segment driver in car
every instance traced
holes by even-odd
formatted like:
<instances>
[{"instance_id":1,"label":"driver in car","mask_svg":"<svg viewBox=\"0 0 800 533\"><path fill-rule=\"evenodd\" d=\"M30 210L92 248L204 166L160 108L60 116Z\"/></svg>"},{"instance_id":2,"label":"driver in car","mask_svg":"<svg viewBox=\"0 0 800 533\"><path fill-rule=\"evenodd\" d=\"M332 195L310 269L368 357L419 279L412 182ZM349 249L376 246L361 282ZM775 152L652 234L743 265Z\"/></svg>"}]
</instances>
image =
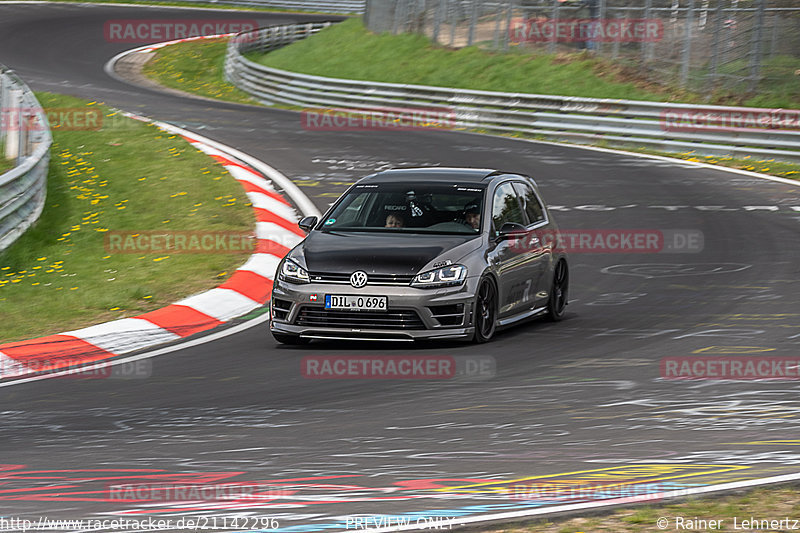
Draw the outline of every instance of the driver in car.
<instances>
[{"instance_id":1,"label":"driver in car","mask_svg":"<svg viewBox=\"0 0 800 533\"><path fill-rule=\"evenodd\" d=\"M480 230L480 208L478 204L474 203L470 203L464 207L464 217L467 224L471 227L476 230Z\"/></svg>"}]
</instances>

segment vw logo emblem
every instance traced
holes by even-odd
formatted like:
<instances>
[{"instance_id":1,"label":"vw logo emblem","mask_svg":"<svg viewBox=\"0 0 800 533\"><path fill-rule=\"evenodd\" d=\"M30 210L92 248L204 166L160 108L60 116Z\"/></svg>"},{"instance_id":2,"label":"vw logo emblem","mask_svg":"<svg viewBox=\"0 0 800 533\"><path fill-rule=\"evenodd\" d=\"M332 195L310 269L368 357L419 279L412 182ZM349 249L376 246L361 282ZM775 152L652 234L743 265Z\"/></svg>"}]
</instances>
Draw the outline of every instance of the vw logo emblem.
<instances>
[{"instance_id":1,"label":"vw logo emblem","mask_svg":"<svg viewBox=\"0 0 800 533\"><path fill-rule=\"evenodd\" d=\"M364 287L367 283L367 276L366 272L362 271L355 271L350 277L350 284L355 288L360 288Z\"/></svg>"}]
</instances>

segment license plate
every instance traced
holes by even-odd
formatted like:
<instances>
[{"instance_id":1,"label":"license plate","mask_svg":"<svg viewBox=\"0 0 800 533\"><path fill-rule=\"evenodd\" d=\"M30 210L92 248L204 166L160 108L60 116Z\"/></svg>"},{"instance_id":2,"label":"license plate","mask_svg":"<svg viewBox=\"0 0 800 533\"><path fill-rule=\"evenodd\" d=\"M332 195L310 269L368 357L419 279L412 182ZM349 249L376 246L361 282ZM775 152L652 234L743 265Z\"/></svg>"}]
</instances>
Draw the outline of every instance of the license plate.
<instances>
[{"instance_id":1,"label":"license plate","mask_svg":"<svg viewBox=\"0 0 800 533\"><path fill-rule=\"evenodd\" d=\"M365 296L343 295L329 295L325 295L325 308L335 310L379 311L387 311L388 298L384 296Z\"/></svg>"}]
</instances>

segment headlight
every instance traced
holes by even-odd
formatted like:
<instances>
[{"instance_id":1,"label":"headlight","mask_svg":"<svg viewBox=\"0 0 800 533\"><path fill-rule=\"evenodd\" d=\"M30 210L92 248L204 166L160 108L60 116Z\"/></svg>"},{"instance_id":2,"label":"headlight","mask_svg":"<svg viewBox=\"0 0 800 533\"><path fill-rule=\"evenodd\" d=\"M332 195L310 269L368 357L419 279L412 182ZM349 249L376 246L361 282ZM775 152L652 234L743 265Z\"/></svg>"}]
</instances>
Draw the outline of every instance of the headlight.
<instances>
[{"instance_id":1,"label":"headlight","mask_svg":"<svg viewBox=\"0 0 800 533\"><path fill-rule=\"evenodd\" d=\"M308 283L309 279L308 272L293 261L289 259L286 259L281 266L281 272L280 276L281 280L287 281L293 283Z\"/></svg>"},{"instance_id":2,"label":"headlight","mask_svg":"<svg viewBox=\"0 0 800 533\"><path fill-rule=\"evenodd\" d=\"M412 286L420 288L435 288L449 286L455 286L463 284L467 273L467 267L460 265L450 265L445 267L421 273L416 276L412 282Z\"/></svg>"}]
</instances>

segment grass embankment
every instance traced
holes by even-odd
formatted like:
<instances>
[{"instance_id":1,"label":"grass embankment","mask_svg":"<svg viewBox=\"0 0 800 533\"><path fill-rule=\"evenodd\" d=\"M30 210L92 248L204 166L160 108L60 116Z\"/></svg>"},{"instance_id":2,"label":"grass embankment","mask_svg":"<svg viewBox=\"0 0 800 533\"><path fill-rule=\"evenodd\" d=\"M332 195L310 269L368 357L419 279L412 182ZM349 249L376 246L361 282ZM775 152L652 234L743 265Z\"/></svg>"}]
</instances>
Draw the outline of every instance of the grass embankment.
<instances>
[{"instance_id":1,"label":"grass embankment","mask_svg":"<svg viewBox=\"0 0 800 533\"><path fill-rule=\"evenodd\" d=\"M599 97L640 99L654 101L674 100L700 102L700 96L687 93L670 93L656 86L622 80L625 71L604 61L585 56L536 56L516 51L506 54L495 54L474 48L453 50L432 46L429 40L419 35L377 35L367 32L359 20L352 19L326 29L311 37L265 55L256 55L251 58L266 65L292 71L334 77L473 88L473 89ZM247 102L248 96L224 80L223 68L227 39L181 43L157 50L155 58L146 65L144 73L163 85L204 96L239 102ZM763 160L703 156L692 153L674 153L658 152L644 148L626 148L630 150L794 178L800 174L800 165ZM758 101L759 105L767 105L767 101Z\"/></svg>"},{"instance_id":2,"label":"grass embankment","mask_svg":"<svg viewBox=\"0 0 800 533\"><path fill-rule=\"evenodd\" d=\"M311 37L267 54L253 53L250 58L266 66L321 76L410 84L417 84L481 90L587 97L699 103L707 103L707 93L693 93L674 87L659 85L645 79L638 70L586 53L556 54L536 54L521 48L513 48L508 53L486 51L474 46L455 50L435 45L425 36L413 34L375 34L367 31L360 19L351 19L327 29ZM800 94L797 89L798 78L794 73L800 66L800 59L786 56L765 59L763 70L765 79L755 95L747 95L745 91L713 95L710 103L716 103L783 108L800 108Z\"/></svg>"},{"instance_id":3,"label":"grass embankment","mask_svg":"<svg viewBox=\"0 0 800 533\"><path fill-rule=\"evenodd\" d=\"M103 116L103 129L75 131L54 127L45 209L39 221L0 256L0 342L54 333L113 319L132 316L158 308L185 296L220 284L229 270L243 263L248 252L217 254L117 253L107 251L104 236L110 231L191 230L208 231L250 231L254 224L249 202L239 184L219 165L179 137L166 134L154 126L123 118L101 105ZM67 96L38 93L39 101L48 109L95 109L98 105Z\"/></svg>"},{"instance_id":4,"label":"grass embankment","mask_svg":"<svg viewBox=\"0 0 800 533\"><path fill-rule=\"evenodd\" d=\"M155 57L145 64L143 73L157 81L162 85L201 96L240 103L258 103L246 93L226 81L224 77L224 62L228 38L203 40L191 41L158 49Z\"/></svg>"},{"instance_id":5,"label":"grass embankment","mask_svg":"<svg viewBox=\"0 0 800 533\"><path fill-rule=\"evenodd\" d=\"M496 528L486 529L487 533L647 533L657 531L673 532L677 531L698 532L718 531L725 532L760 531L789 531L798 528L793 526L792 520L800 518L800 491L794 487L757 489L742 495L690 499L681 503L659 506L650 506L618 510L611 513L592 517L566 519L553 522L536 521L522 527ZM748 524L743 527L743 521L758 520L780 520L788 517L790 522L762 528ZM659 527L659 518L667 518L666 528ZM717 524L711 525L711 520L717 520ZM707 520L701 525L700 520Z\"/></svg>"},{"instance_id":6,"label":"grass embankment","mask_svg":"<svg viewBox=\"0 0 800 533\"><path fill-rule=\"evenodd\" d=\"M472 46L455 50L433 45L427 37L415 34L375 34L367 31L360 19L350 19L294 44L266 54L255 53L250 55L250 59L271 67L320 76L398 83L427 85L493 91L644 100L661 100L664 95L620 79L613 71L603 75L600 71L601 62L586 55L565 56L537 55L516 50L506 53L492 53Z\"/></svg>"}]
</instances>

